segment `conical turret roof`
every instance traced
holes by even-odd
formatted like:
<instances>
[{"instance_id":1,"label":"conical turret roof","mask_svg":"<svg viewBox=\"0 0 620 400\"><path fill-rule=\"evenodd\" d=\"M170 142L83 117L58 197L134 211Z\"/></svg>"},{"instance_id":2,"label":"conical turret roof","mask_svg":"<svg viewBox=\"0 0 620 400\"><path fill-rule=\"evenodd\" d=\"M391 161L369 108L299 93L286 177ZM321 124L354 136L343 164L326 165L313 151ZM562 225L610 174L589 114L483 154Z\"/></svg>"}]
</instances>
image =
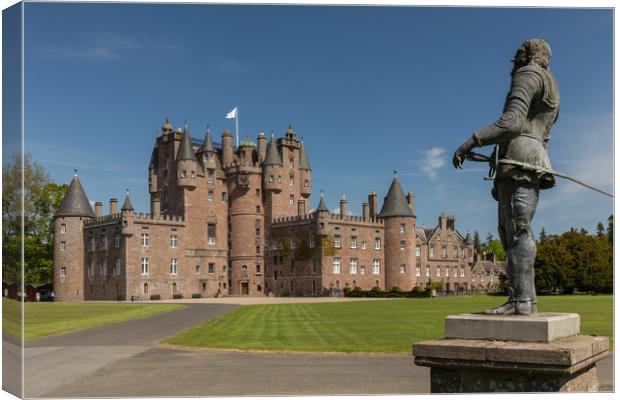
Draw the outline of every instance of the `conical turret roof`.
<instances>
[{"instance_id":1,"label":"conical turret roof","mask_svg":"<svg viewBox=\"0 0 620 400\"><path fill-rule=\"evenodd\" d=\"M75 216L84 217L95 217L95 215L76 173L73 178L65 195L58 209L54 215L56 217L71 217Z\"/></svg>"},{"instance_id":2,"label":"conical turret roof","mask_svg":"<svg viewBox=\"0 0 620 400\"><path fill-rule=\"evenodd\" d=\"M317 207L316 211L324 211L329 212L329 210L326 205L324 201L324 197L322 192L321 191L320 201L318 206Z\"/></svg>"},{"instance_id":3,"label":"conical turret roof","mask_svg":"<svg viewBox=\"0 0 620 400\"><path fill-rule=\"evenodd\" d=\"M201 149L201 151L206 152L214 152L214 150L211 137L210 130L211 129L207 128L205 137L203 145Z\"/></svg>"},{"instance_id":4,"label":"conical turret roof","mask_svg":"<svg viewBox=\"0 0 620 400\"><path fill-rule=\"evenodd\" d=\"M129 193L126 193L124 203L121 210L124 211L133 211L134 209L132 205L130 200Z\"/></svg>"},{"instance_id":5,"label":"conical turret roof","mask_svg":"<svg viewBox=\"0 0 620 400\"><path fill-rule=\"evenodd\" d=\"M311 170L308 160L303 141L300 144L299 168L303 170Z\"/></svg>"},{"instance_id":6,"label":"conical turret roof","mask_svg":"<svg viewBox=\"0 0 620 400\"><path fill-rule=\"evenodd\" d=\"M186 124L183 132L182 137L181 143L177 154L176 161L185 160L197 161L194 153L192 148L190 134L187 124Z\"/></svg>"},{"instance_id":7,"label":"conical turret roof","mask_svg":"<svg viewBox=\"0 0 620 400\"><path fill-rule=\"evenodd\" d=\"M466 245L470 245L474 244L473 238L472 237L470 233L468 232L465 238L465 243Z\"/></svg>"},{"instance_id":8,"label":"conical turret roof","mask_svg":"<svg viewBox=\"0 0 620 400\"><path fill-rule=\"evenodd\" d=\"M414 215L411 209L410 209L401 185L397 177L395 176L390 187L382 208L378 216L382 218L400 216L409 217L413 217Z\"/></svg>"},{"instance_id":9,"label":"conical turret roof","mask_svg":"<svg viewBox=\"0 0 620 400\"><path fill-rule=\"evenodd\" d=\"M283 166L282 160L275 141L273 135L267 147L267 152L264 160L262 165L278 165Z\"/></svg>"}]
</instances>

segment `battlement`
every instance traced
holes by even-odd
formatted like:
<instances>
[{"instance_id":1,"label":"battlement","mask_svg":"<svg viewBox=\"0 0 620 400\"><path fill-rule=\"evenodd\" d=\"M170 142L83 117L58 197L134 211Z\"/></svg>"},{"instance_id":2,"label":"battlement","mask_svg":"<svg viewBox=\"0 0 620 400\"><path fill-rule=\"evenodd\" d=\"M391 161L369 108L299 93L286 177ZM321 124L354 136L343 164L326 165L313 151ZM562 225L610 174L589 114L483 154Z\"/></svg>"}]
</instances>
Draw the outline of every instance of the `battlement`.
<instances>
[{"instance_id":1,"label":"battlement","mask_svg":"<svg viewBox=\"0 0 620 400\"><path fill-rule=\"evenodd\" d=\"M363 216L351 215L342 216L339 214L333 213L329 215L329 222L339 223L344 222L355 224L360 224L381 227L383 226L383 220L380 218L369 218L365 219ZM315 219L317 216L315 212L309 214L283 217L272 219L272 226L274 227L280 224L284 224L288 225L293 224L303 224Z\"/></svg>"},{"instance_id":2,"label":"battlement","mask_svg":"<svg viewBox=\"0 0 620 400\"><path fill-rule=\"evenodd\" d=\"M329 220L336 222L341 222L343 221L351 223L360 224L383 226L383 219L377 217L373 217L365 218L363 216L355 215L343 215L336 213L329 213Z\"/></svg>"},{"instance_id":3,"label":"battlement","mask_svg":"<svg viewBox=\"0 0 620 400\"><path fill-rule=\"evenodd\" d=\"M86 220L84 225L90 227L101 225L113 222L114 223L119 222L121 218L121 213L118 213L114 214L96 217Z\"/></svg>"},{"instance_id":4,"label":"battlement","mask_svg":"<svg viewBox=\"0 0 620 400\"><path fill-rule=\"evenodd\" d=\"M297 223L301 224L306 223L315 219L316 213L310 213L310 214L291 216L282 217L276 218L272 220L272 226L279 224L286 224Z\"/></svg>"},{"instance_id":5,"label":"battlement","mask_svg":"<svg viewBox=\"0 0 620 400\"><path fill-rule=\"evenodd\" d=\"M184 223L184 217L179 215L173 215L161 214L157 216L147 213L134 213L133 216L135 222L147 223L157 221L179 223ZM114 214L91 218L85 221L85 226L90 228L106 224L115 223L119 223L123 214L121 213Z\"/></svg>"},{"instance_id":6,"label":"battlement","mask_svg":"<svg viewBox=\"0 0 620 400\"><path fill-rule=\"evenodd\" d=\"M238 161L234 161L223 165L223 169L240 168L238 169L242 170L246 169L249 172L259 172L261 168L261 166L259 163L255 162L250 165Z\"/></svg>"}]
</instances>

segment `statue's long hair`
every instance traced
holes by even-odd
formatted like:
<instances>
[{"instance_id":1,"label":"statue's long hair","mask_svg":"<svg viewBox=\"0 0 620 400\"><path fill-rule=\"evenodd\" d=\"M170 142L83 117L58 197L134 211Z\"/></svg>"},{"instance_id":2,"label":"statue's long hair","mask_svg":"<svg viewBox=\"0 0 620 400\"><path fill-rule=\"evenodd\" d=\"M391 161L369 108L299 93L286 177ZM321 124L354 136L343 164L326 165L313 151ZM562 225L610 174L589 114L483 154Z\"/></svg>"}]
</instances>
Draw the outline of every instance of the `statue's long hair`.
<instances>
[{"instance_id":1,"label":"statue's long hair","mask_svg":"<svg viewBox=\"0 0 620 400\"><path fill-rule=\"evenodd\" d=\"M514 66L511 72L511 77L520 68L526 65L535 64L545 69L549 69L549 65L552 53L549 44L545 41L541 39L532 39L522 43L512 60Z\"/></svg>"}]
</instances>

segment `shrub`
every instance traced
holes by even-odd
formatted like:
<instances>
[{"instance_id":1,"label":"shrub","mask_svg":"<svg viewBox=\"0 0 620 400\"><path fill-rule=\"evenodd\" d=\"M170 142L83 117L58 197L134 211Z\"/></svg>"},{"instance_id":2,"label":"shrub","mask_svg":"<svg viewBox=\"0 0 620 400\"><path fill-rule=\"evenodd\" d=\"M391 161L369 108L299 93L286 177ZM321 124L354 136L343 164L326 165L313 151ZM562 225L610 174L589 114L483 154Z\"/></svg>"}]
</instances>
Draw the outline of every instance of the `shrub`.
<instances>
[{"instance_id":1,"label":"shrub","mask_svg":"<svg viewBox=\"0 0 620 400\"><path fill-rule=\"evenodd\" d=\"M150 300L160 300L161 298L160 294L153 294L150 296Z\"/></svg>"},{"instance_id":2,"label":"shrub","mask_svg":"<svg viewBox=\"0 0 620 400\"><path fill-rule=\"evenodd\" d=\"M173 295L173 299L182 299L183 297L184 296L180 293L174 293Z\"/></svg>"},{"instance_id":3,"label":"shrub","mask_svg":"<svg viewBox=\"0 0 620 400\"><path fill-rule=\"evenodd\" d=\"M200 298L202 297L201 293L193 293L191 297L194 298Z\"/></svg>"},{"instance_id":4,"label":"shrub","mask_svg":"<svg viewBox=\"0 0 620 400\"><path fill-rule=\"evenodd\" d=\"M368 297L383 297L384 293L382 289L380 287L374 286L368 293Z\"/></svg>"}]
</instances>

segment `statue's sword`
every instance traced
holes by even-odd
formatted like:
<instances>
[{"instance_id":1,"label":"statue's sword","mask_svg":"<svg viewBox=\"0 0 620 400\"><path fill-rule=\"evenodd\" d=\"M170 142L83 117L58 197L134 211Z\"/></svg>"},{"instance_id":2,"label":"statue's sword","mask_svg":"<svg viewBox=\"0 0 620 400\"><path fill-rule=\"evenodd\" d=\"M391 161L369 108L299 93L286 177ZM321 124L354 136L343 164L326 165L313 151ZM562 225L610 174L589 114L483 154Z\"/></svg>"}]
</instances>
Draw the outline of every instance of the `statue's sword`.
<instances>
[{"instance_id":1,"label":"statue's sword","mask_svg":"<svg viewBox=\"0 0 620 400\"><path fill-rule=\"evenodd\" d=\"M509 159L492 160L498 163L518 166L526 170L529 170L538 173L548 173L558 177L573 181L578 184L605 195L614 198L614 195L584 182L572 176L563 173L537 166L527 163ZM477 162L490 162L492 158L481 154L473 152L466 153L466 160Z\"/></svg>"}]
</instances>

